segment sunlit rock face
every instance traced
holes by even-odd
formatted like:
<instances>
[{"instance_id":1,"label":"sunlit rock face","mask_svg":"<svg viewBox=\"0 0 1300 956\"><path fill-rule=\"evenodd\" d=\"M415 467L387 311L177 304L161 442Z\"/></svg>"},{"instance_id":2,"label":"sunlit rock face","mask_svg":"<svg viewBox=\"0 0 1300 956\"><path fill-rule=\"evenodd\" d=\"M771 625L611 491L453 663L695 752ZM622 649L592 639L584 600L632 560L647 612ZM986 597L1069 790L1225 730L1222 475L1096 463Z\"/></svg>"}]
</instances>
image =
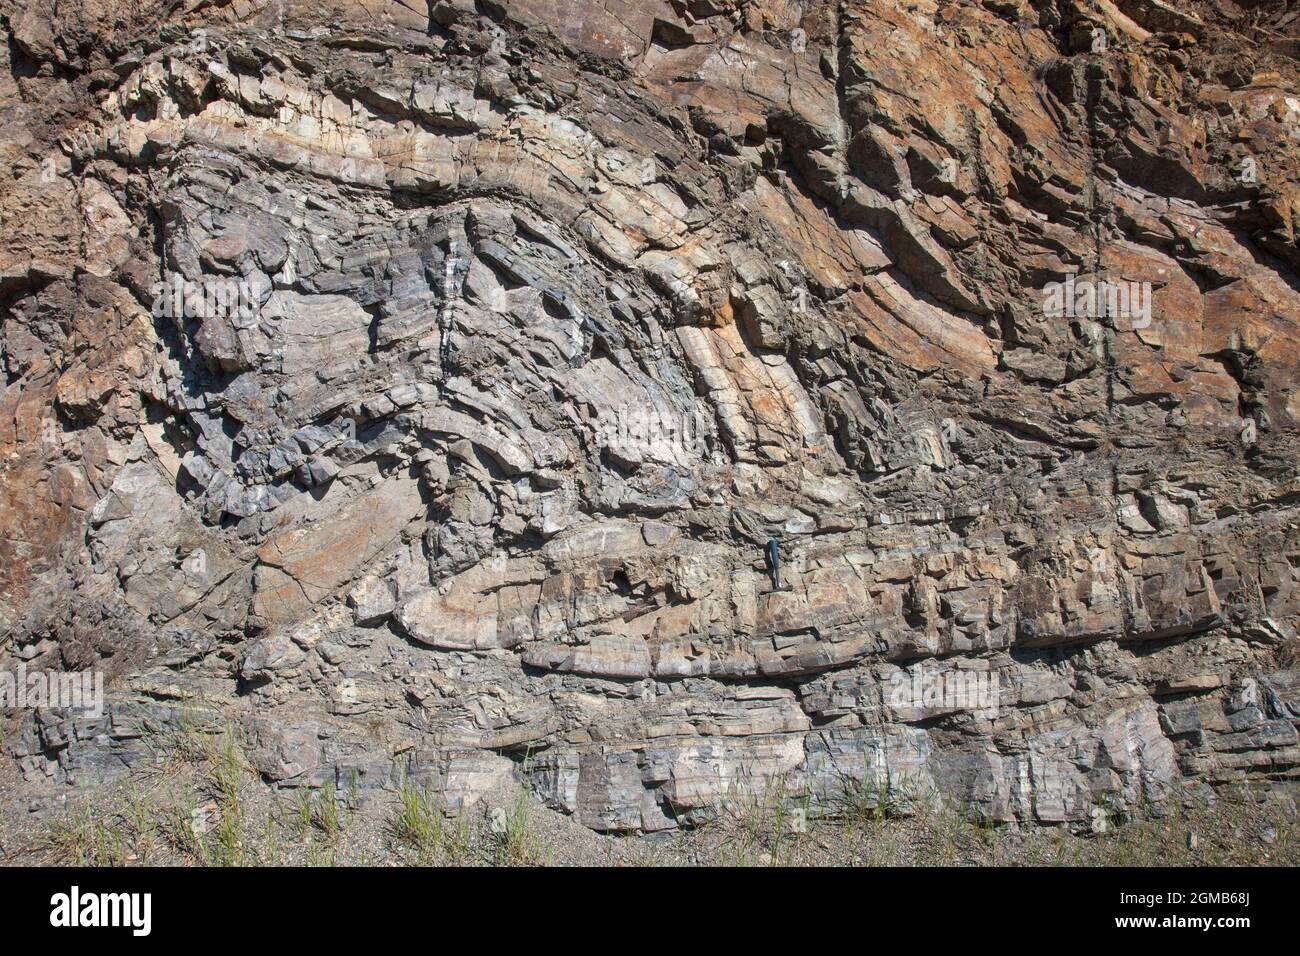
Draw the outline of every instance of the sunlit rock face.
<instances>
[{"instance_id":1,"label":"sunlit rock face","mask_svg":"<svg viewBox=\"0 0 1300 956\"><path fill-rule=\"evenodd\" d=\"M934 797L987 819L1081 823L1198 785L1293 780L1300 757L1295 584L1299 565L1296 194L1300 98L1290 49L1245 48L1225 15L1144 2L607 3L570 18L550 3L304 4L221 6L187 17L147 9L117 19L91 2L13 14L0 93L13 186L0 201L3 391L0 395L0 664L109 672L104 716L48 708L25 716L7 744L31 797L140 772L152 735L181 719L236 723L266 784L295 788L347 780L377 790L419 778L460 808L512 775L548 804L598 831L658 830L698 821L737 787L812 796L829 813L847 799L887 800L899 811Z\"/></svg>"}]
</instances>

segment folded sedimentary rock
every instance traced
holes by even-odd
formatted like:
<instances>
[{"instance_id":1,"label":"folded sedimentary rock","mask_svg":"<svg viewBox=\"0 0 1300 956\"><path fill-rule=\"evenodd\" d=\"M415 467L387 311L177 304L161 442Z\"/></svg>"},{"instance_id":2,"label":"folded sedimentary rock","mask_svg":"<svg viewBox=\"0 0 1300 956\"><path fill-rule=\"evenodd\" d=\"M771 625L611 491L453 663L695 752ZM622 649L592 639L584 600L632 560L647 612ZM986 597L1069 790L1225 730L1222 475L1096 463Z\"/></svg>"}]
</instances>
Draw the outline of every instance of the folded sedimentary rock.
<instances>
[{"instance_id":1,"label":"folded sedimentary rock","mask_svg":"<svg viewBox=\"0 0 1300 956\"><path fill-rule=\"evenodd\" d=\"M112 668L103 714L41 708L7 746L34 794L144 771L148 738L192 712L243 728L253 768L274 787L422 782L460 808L511 777L596 830L657 830L697 821L738 788L905 808L936 794L989 820L1091 822L1097 806L1126 809L1191 784L1295 779L1300 762L1296 616L1300 609L1298 189L1300 96L1293 44L1256 42L1230 4L1087 0L603 3L574 14L546 1L364 5L342 0L118 12L89 0L10 12L0 80L9 186L0 201L0 670Z\"/></svg>"}]
</instances>

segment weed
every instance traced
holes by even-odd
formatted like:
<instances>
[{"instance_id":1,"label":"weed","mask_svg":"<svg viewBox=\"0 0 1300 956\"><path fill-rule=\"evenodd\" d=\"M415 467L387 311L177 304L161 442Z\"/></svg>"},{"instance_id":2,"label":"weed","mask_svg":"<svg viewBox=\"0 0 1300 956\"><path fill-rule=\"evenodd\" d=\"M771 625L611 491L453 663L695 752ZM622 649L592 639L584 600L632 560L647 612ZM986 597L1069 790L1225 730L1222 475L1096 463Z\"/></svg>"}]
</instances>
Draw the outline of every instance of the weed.
<instances>
[{"instance_id":1,"label":"weed","mask_svg":"<svg viewBox=\"0 0 1300 956\"><path fill-rule=\"evenodd\" d=\"M122 834L109 825L109 819L102 815L93 813L88 807L83 806L66 813L50 824L47 835L47 843L55 859L60 863L84 866L120 866L127 862L127 851Z\"/></svg>"},{"instance_id":2,"label":"weed","mask_svg":"<svg viewBox=\"0 0 1300 956\"><path fill-rule=\"evenodd\" d=\"M543 863L543 856L538 836L532 823L530 809L530 798L526 789L520 785L515 799L509 807L505 809L502 830L497 836L496 861L499 865L516 866L535 866Z\"/></svg>"}]
</instances>

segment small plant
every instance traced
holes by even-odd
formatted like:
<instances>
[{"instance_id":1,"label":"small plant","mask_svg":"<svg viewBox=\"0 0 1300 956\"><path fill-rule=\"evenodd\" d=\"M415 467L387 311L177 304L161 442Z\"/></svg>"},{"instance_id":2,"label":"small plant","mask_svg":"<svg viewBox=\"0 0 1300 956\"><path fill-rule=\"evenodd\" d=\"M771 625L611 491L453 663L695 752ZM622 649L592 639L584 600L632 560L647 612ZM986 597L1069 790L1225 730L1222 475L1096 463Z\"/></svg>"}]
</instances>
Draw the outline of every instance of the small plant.
<instances>
[{"instance_id":1,"label":"small plant","mask_svg":"<svg viewBox=\"0 0 1300 956\"><path fill-rule=\"evenodd\" d=\"M242 866L249 862L245 855L245 823L242 808L236 804L222 807L214 830L210 850L209 862L219 866Z\"/></svg>"},{"instance_id":2,"label":"small plant","mask_svg":"<svg viewBox=\"0 0 1300 956\"><path fill-rule=\"evenodd\" d=\"M314 841L310 841L307 847L307 865L311 867L331 867L336 865L336 848L329 844L322 846Z\"/></svg>"},{"instance_id":3,"label":"small plant","mask_svg":"<svg viewBox=\"0 0 1300 956\"><path fill-rule=\"evenodd\" d=\"M121 798L121 816L126 828L131 835L136 860L144 865L149 863L156 845L156 821L157 808L136 782L130 782Z\"/></svg>"},{"instance_id":4,"label":"small plant","mask_svg":"<svg viewBox=\"0 0 1300 956\"><path fill-rule=\"evenodd\" d=\"M158 809L137 782L131 781L117 791L98 793L98 804L80 803L49 824L46 836L47 845L54 857L62 862L100 866L148 863L158 844L157 821Z\"/></svg>"},{"instance_id":5,"label":"small plant","mask_svg":"<svg viewBox=\"0 0 1300 956\"><path fill-rule=\"evenodd\" d=\"M441 815L431 800L409 783L403 787L400 797L400 804L392 822L392 830L395 838L421 852L430 852L437 845L441 823Z\"/></svg>"},{"instance_id":6,"label":"small plant","mask_svg":"<svg viewBox=\"0 0 1300 956\"><path fill-rule=\"evenodd\" d=\"M1070 840L1071 836L1066 825L1062 824L1053 828L1051 866L1060 867L1073 864L1075 855Z\"/></svg>"},{"instance_id":7,"label":"small plant","mask_svg":"<svg viewBox=\"0 0 1300 956\"><path fill-rule=\"evenodd\" d=\"M421 863L463 861L469 853L469 826L463 821L449 822L441 804L433 795L422 792L409 782L403 786L397 807L390 822L391 835L400 844L414 851Z\"/></svg>"},{"instance_id":8,"label":"small plant","mask_svg":"<svg viewBox=\"0 0 1300 956\"><path fill-rule=\"evenodd\" d=\"M331 842L337 838L340 830L340 806L334 782L330 779L323 787L313 815L313 823Z\"/></svg>"},{"instance_id":9,"label":"small plant","mask_svg":"<svg viewBox=\"0 0 1300 956\"><path fill-rule=\"evenodd\" d=\"M107 818L93 813L86 806L69 811L49 826L47 840L55 859L62 863L83 866L119 866L126 863L127 851L122 834L108 825Z\"/></svg>"},{"instance_id":10,"label":"small plant","mask_svg":"<svg viewBox=\"0 0 1300 956\"><path fill-rule=\"evenodd\" d=\"M224 746L210 758L207 782L207 787L217 805L218 820L210 841L203 841L209 862L223 866L239 866L253 862L248 857L245 811L240 795L245 782L245 773L233 734L228 734Z\"/></svg>"},{"instance_id":11,"label":"small plant","mask_svg":"<svg viewBox=\"0 0 1300 956\"><path fill-rule=\"evenodd\" d=\"M212 758L215 751L215 737L210 733L204 732L189 712L183 712L173 729L164 732L150 739L149 745L154 754L156 771L164 775L173 774L185 768L206 765Z\"/></svg>"},{"instance_id":12,"label":"small plant","mask_svg":"<svg viewBox=\"0 0 1300 956\"><path fill-rule=\"evenodd\" d=\"M871 823L881 823L887 818L891 796L888 780L882 776L872 779L871 768L866 766L861 780L847 780L843 788L844 814L849 820L860 824Z\"/></svg>"},{"instance_id":13,"label":"small plant","mask_svg":"<svg viewBox=\"0 0 1300 956\"><path fill-rule=\"evenodd\" d=\"M529 797L526 789L521 786L513 803L503 811L501 832L497 834L497 861L500 865L513 866L536 866L543 862L543 856L538 837L532 826Z\"/></svg>"},{"instance_id":14,"label":"small plant","mask_svg":"<svg viewBox=\"0 0 1300 956\"><path fill-rule=\"evenodd\" d=\"M308 865L331 865L343 826L345 806L339 798L335 783L332 779L327 781L317 794L305 789L299 792L294 802L288 825L299 841L305 841ZM319 832L323 837L324 847L320 846L314 838Z\"/></svg>"},{"instance_id":15,"label":"small plant","mask_svg":"<svg viewBox=\"0 0 1300 956\"><path fill-rule=\"evenodd\" d=\"M179 804L173 804L163 808L158 819L158 829L164 841L175 851L189 860L199 865L205 865L209 862L202 821L206 819L206 813L198 808L192 801L186 800Z\"/></svg>"},{"instance_id":16,"label":"small plant","mask_svg":"<svg viewBox=\"0 0 1300 956\"><path fill-rule=\"evenodd\" d=\"M761 789L742 783L733 784L727 791L720 805L716 824L723 841L719 849L725 861L731 865L783 865L792 849L800 840L812 807L812 795L792 796L785 775L765 778Z\"/></svg>"},{"instance_id":17,"label":"small plant","mask_svg":"<svg viewBox=\"0 0 1300 956\"><path fill-rule=\"evenodd\" d=\"M980 819L977 823L979 834L989 854L988 864L992 866L1002 866L1003 831L992 818L985 817Z\"/></svg>"},{"instance_id":18,"label":"small plant","mask_svg":"<svg viewBox=\"0 0 1300 956\"><path fill-rule=\"evenodd\" d=\"M295 817L297 834L300 840L308 837L313 826L314 814L314 799L311 791L303 789L298 792L295 807Z\"/></svg>"},{"instance_id":19,"label":"small plant","mask_svg":"<svg viewBox=\"0 0 1300 956\"><path fill-rule=\"evenodd\" d=\"M237 804L244 779L244 772L233 737L228 737L222 750L212 758L210 780L216 792L214 795L225 804Z\"/></svg>"}]
</instances>

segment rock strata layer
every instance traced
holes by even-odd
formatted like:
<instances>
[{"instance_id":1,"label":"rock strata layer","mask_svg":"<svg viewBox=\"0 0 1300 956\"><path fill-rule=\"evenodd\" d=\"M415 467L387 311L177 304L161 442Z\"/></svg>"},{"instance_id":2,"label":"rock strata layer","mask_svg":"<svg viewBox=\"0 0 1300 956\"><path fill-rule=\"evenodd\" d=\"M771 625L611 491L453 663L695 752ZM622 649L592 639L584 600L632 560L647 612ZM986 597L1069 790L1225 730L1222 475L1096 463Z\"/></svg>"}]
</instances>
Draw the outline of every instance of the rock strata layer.
<instances>
[{"instance_id":1,"label":"rock strata layer","mask_svg":"<svg viewBox=\"0 0 1300 956\"><path fill-rule=\"evenodd\" d=\"M1293 26L1258 27L1270 4L1059 0L621 1L567 8L540 1L135 3L5 3L0 148L11 176L0 200L0 666L108 673L103 713L46 707L23 714L5 746L36 798L142 771L154 736L181 722L238 727L263 781L278 787L427 785L456 810L511 778L593 830L652 832L698 821L738 789L907 806L936 797L992 821L1088 823L1195 786L1293 782L1299 773L1300 451L1300 97Z\"/></svg>"}]
</instances>

